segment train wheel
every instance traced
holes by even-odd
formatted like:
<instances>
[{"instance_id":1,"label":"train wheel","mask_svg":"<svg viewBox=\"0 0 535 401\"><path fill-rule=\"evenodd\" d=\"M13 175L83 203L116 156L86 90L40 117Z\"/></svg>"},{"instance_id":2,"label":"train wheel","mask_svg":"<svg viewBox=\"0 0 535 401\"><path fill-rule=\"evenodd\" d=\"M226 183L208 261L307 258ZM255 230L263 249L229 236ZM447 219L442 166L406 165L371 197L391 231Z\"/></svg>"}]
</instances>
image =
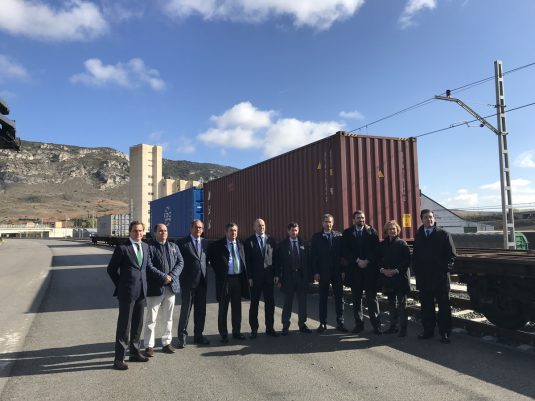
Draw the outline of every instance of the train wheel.
<instances>
[{"instance_id":1,"label":"train wheel","mask_svg":"<svg viewBox=\"0 0 535 401\"><path fill-rule=\"evenodd\" d=\"M489 321L499 327L514 330L522 329L528 321L524 315L521 303L513 299L509 296L505 296L501 294L498 294L494 296L492 305L486 305L482 312Z\"/></svg>"}]
</instances>

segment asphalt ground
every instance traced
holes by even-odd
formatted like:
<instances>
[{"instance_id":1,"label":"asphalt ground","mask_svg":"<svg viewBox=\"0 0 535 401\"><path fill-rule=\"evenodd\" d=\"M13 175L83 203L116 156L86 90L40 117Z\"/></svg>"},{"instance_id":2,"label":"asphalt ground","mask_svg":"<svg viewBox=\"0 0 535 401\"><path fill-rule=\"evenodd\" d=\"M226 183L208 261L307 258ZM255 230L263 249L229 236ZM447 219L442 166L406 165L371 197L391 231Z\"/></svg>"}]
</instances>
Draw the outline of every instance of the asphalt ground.
<instances>
[{"instance_id":1,"label":"asphalt ground","mask_svg":"<svg viewBox=\"0 0 535 401\"><path fill-rule=\"evenodd\" d=\"M159 352L147 363L129 363L129 371L111 370L118 304L112 296L113 288L105 270L112 249L78 243L47 240L9 240L0 247L0 300L3 306L0 330L1 401L31 400L290 400L526 400L535 398L535 362L533 354L487 342L465 335L454 335L449 346L437 340L416 340L420 326L411 322L408 337L401 339L394 335L374 336L368 323L365 331L359 335L336 332L332 326L322 335L297 333L297 315L292 316L291 334L287 337L273 338L263 335L262 304L260 310L261 333L257 339L220 344L217 329L217 305L214 298L213 280L210 276L205 335L212 341L209 346L200 347L192 344L172 355ZM308 327L317 328L317 295L311 294L308 299ZM242 332L248 333L248 302L242 303ZM277 290L276 329L281 329L281 296ZM346 307L346 321L349 328L353 327L351 307ZM329 303L329 323L334 324L333 304ZM175 307L175 337L180 306ZM161 324L156 334L161 336Z\"/></svg>"}]
</instances>

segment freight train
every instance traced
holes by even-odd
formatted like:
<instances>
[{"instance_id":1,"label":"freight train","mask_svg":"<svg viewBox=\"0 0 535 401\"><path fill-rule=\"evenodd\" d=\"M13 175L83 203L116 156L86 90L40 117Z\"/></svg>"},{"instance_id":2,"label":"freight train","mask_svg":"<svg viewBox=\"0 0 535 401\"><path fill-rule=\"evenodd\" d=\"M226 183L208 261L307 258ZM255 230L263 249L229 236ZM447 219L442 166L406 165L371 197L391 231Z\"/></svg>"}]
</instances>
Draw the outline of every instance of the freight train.
<instances>
[{"instance_id":1,"label":"freight train","mask_svg":"<svg viewBox=\"0 0 535 401\"><path fill-rule=\"evenodd\" d=\"M299 221L303 238L308 241L314 232L321 230L321 216L326 212L335 216L335 228L341 230L350 225L353 211L360 209L365 211L368 223L377 228L381 236L381 228L386 221L396 219L402 227L401 236L410 241L419 225L420 195L418 176L416 139L363 136L339 132L329 137L204 184L203 190L191 189L151 202L151 222L167 223L171 239L189 234L189 223L194 219L204 220L205 234L209 240L224 236L224 224L232 220L238 224L242 236L250 235L254 218L261 217L266 220L269 233L276 238L285 238L287 222ZM474 309L484 314L493 323L504 328L519 329L530 320L535 321L535 253L490 250L470 251L460 248L454 271L467 286Z\"/></svg>"}]
</instances>

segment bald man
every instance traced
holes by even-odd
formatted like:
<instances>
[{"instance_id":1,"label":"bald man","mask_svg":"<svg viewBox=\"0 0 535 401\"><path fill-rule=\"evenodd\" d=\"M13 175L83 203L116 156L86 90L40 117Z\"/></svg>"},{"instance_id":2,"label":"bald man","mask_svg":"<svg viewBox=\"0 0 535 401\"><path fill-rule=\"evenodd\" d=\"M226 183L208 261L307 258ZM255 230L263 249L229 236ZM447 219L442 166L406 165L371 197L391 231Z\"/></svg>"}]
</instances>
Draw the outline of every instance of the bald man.
<instances>
[{"instance_id":1,"label":"bald man","mask_svg":"<svg viewBox=\"0 0 535 401\"><path fill-rule=\"evenodd\" d=\"M254 234L246 239L244 245L248 277L251 288L251 299L249 313L249 322L251 329L250 339L256 339L259 327L258 316L259 301L263 294L265 309L265 318L266 334L273 337L278 337L279 335L274 329L274 285L273 262L273 252L276 246L276 242L274 238L266 234L266 224L263 219L257 218L253 223Z\"/></svg>"}]
</instances>

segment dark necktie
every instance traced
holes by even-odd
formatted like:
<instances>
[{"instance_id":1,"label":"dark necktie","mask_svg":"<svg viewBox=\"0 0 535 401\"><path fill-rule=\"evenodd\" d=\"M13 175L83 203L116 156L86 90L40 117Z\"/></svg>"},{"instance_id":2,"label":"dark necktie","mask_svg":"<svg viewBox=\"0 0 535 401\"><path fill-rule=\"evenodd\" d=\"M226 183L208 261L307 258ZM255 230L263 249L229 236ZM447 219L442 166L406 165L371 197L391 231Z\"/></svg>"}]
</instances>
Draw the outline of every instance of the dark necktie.
<instances>
[{"instance_id":1,"label":"dark necktie","mask_svg":"<svg viewBox=\"0 0 535 401\"><path fill-rule=\"evenodd\" d=\"M293 267L297 269L300 267L299 264L299 258L298 241L294 240L292 240L292 261Z\"/></svg>"},{"instance_id":2,"label":"dark necktie","mask_svg":"<svg viewBox=\"0 0 535 401\"><path fill-rule=\"evenodd\" d=\"M430 229L426 229L425 231L426 233L426 237L429 237L431 232L431 230Z\"/></svg>"},{"instance_id":3,"label":"dark necktie","mask_svg":"<svg viewBox=\"0 0 535 401\"><path fill-rule=\"evenodd\" d=\"M199 239L195 239L195 248L198 255L199 257L201 254L201 252L199 244L200 244L200 240Z\"/></svg>"},{"instance_id":4,"label":"dark necktie","mask_svg":"<svg viewBox=\"0 0 535 401\"><path fill-rule=\"evenodd\" d=\"M259 246L260 246L261 254L264 255L264 244L262 236L258 236Z\"/></svg>"}]
</instances>

